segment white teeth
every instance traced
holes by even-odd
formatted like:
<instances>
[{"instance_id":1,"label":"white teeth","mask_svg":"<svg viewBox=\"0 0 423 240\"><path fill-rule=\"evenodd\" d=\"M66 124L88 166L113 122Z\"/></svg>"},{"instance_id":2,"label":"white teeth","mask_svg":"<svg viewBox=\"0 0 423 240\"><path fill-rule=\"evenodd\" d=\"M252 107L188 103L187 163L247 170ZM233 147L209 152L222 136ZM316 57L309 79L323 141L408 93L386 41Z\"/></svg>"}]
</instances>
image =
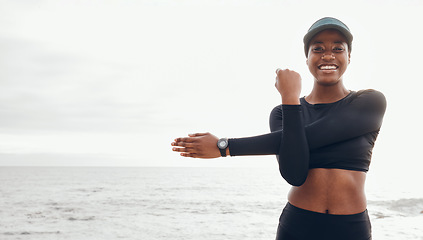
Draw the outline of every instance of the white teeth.
<instances>
[{"instance_id":1,"label":"white teeth","mask_svg":"<svg viewBox=\"0 0 423 240\"><path fill-rule=\"evenodd\" d=\"M320 69L325 70L332 70L336 69L336 66L332 65L323 65L325 66L321 66Z\"/></svg>"}]
</instances>

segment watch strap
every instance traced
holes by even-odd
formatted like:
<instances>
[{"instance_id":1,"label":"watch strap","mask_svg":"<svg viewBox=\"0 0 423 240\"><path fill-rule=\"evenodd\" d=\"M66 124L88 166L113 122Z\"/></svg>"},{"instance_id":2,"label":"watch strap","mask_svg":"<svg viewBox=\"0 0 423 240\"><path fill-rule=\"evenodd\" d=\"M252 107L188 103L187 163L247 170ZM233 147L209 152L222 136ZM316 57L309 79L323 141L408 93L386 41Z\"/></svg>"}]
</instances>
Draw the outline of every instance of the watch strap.
<instances>
[{"instance_id":1,"label":"watch strap","mask_svg":"<svg viewBox=\"0 0 423 240\"><path fill-rule=\"evenodd\" d=\"M220 149L219 147L220 152L222 157L226 157L227 156L226 153L226 148L224 149Z\"/></svg>"},{"instance_id":2,"label":"watch strap","mask_svg":"<svg viewBox=\"0 0 423 240\"><path fill-rule=\"evenodd\" d=\"M227 148L229 143L227 138L222 138L218 140L217 145L218 148L220 152L222 157L226 157L227 156L226 151ZM223 147L222 145L223 142Z\"/></svg>"}]
</instances>

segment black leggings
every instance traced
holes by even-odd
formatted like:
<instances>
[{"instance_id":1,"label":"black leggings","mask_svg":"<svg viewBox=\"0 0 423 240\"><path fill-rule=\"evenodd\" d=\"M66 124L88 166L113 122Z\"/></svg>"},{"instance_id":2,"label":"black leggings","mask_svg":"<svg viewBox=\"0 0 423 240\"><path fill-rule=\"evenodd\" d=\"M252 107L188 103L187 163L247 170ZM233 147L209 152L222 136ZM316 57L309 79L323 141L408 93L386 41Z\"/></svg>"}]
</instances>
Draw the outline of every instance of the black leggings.
<instances>
[{"instance_id":1,"label":"black leggings","mask_svg":"<svg viewBox=\"0 0 423 240\"><path fill-rule=\"evenodd\" d=\"M367 210L361 213L349 215L336 215L320 213L306 210L299 208L287 203L280 217L276 240L333 240L367 240L371 239L371 226Z\"/></svg>"}]
</instances>

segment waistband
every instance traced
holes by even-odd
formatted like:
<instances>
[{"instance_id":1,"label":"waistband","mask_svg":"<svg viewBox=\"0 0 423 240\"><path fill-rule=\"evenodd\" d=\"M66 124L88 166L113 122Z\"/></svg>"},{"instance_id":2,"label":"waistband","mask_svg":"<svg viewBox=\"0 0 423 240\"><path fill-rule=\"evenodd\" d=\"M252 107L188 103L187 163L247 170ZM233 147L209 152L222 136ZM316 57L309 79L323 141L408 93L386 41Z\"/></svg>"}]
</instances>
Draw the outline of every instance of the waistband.
<instances>
[{"instance_id":1,"label":"waistband","mask_svg":"<svg viewBox=\"0 0 423 240\"><path fill-rule=\"evenodd\" d=\"M367 210L360 213L347 215L341 215L321 213L307 210L294 206L288 202L285 207L279 219L278 234L277 239L283 239L284 236L288 235L293 236L297 239L314 239L337 240L341 239L344 240L356 240L371 239L371 225Z\"/></svg>"},{"instance_id":2,"label":"waistband","mask_svg":"<svg viewBox=\"0 0 423 240\"><path fill-rule=\"evenodd\" d=\"M358 219L362 218L367 219L368 217L368 213L367 209L364 211L359 213L353 214L341 215L343 214L334 214L322 213L308 210L297 207L288 202L287 203L284 209L285 210L289 212L294 212L298 214L301 214L311 216L328 218L337 219Z\"/></svg>"}]
</instances>

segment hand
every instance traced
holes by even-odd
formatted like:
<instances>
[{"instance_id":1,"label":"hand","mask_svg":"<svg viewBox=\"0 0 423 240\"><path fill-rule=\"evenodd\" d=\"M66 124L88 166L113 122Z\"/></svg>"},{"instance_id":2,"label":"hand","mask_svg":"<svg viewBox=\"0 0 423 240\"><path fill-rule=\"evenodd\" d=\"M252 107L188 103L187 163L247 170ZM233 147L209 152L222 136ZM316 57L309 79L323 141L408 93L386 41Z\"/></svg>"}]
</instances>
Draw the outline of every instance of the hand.
<instances>
[{"instance_id":1,"label":"hand","mask_svg":"<svg viewBox=\"0 0 423 240\"><path fill-rule=\"evenodd\" d=\"M276 71L276 81L275 86L281 95L282 99L282 103L285 104L295 105L300 104L299 99L301 91L301 78L300 74L294 71L288 69L284 69L284 70L278 68Z\"/></svg>"},{"instance_id":2,"label":"hand","mask_svg":"<svg viewBox=\"0 0 423 240\"><path fill-rule=\"evenodd\" d=\"M177 138L170 144L173 146L178 146L171 149L176 152L181 152L180 155L185 157L200 158L216 158L222 156L217 146L218 138L210 133L196 133L194 134L188 134L189 137Z\"/></svg>"}]
</instances>

